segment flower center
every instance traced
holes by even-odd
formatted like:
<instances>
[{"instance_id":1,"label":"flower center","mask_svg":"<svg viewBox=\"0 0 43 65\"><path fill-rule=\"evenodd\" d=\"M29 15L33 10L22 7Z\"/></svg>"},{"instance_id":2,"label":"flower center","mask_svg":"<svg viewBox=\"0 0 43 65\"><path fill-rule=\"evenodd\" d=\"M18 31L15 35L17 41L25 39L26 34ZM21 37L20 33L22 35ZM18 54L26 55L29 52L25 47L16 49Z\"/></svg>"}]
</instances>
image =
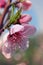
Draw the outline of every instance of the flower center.
<instances>
[{"instance_id":1,"label":"flower center","mask_svg":"<svg viewBox=\"0 0 43 65\"><path fill-rule=\"evenodd\" d=\"M11 35L9 33L8 38L8 42L10 42L12 44L16 42L16 43L20 43L19 42L21 39L21 34L17 32L16 33Z\"/></svg>"}]
</instances>

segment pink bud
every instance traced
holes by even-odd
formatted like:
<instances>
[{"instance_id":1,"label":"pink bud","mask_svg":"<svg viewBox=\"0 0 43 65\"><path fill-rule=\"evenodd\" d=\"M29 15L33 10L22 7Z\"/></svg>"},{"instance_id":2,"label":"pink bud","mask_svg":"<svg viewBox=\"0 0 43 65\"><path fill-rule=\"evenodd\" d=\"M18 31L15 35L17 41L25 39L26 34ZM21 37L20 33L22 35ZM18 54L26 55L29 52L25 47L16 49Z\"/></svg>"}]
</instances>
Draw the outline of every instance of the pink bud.
<instances>
[{"instance_id":1,"label":"pink bud","mask_svg":"<svg viewBox=\"0 0 43 65\"><path fill-rule=\"evenodd\" d=\"M29 10L31 8L32 4L30 1L26 0L27 1L24 1L20 3L17 4L17 7L20 8L22 7L23 10Z\"/></svg>"},{"instance_id":2,"label":"pink bud","mask_svg":"<svg viewBox=\"0 0 43 65\"><path fill-rule=\"evenodd\" d=\"M5 0L0 0L0 8L5 7L6 3Z\"/></svg>"},{"instance_id":3,"label":"pink bud","mask_svg":"<svg viewBox=\"0 0 43 65\"><path fill-rule=\"evenodd\" d=\"M19 20L20 23L27 23L31 21L32 17L30 15L24 14L26 15L21 15L21 18Z\"/></svg>"},{"instance_id":4,"label":"pink bud","mask_svg":"<svg viewBox=\"0 0 43 65\"><path fill-rule=\"evenodd\" d=\"M30 8L32 4L29 0L22 2L23 8L23 10L27 10L30 9Z\"/></svg>"}]
</instances>

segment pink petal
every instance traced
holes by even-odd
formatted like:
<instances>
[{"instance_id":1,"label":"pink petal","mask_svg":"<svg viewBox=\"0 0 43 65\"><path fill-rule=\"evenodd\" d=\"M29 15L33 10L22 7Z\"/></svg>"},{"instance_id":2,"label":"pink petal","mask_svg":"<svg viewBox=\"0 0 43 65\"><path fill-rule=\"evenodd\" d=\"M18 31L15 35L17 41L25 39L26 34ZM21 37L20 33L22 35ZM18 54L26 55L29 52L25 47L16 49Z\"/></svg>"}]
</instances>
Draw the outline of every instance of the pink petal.
<instances>
[{"instance_id":1,"label":"pink petal","mask_svg":"<svg viewBox=\"0 0 43 65\"><path fill-rule=\"evenodd\" d=\"M5 0L0 0L0 7L4 7L6 3Z\"/></svg>"},{"instance_id":2,"label":"pink petal","mask_svg":"<svg viewBox=\"0 0 43 65\"><path fill-rule=\"evenodd\" d=\"M9 34L9 31L6 32L6 29L2 34L2 40L4 44L5 42L6 41Z\"/></svg>"},{"instance_id":3,"label":"pink petal","mask_svg":"<svg viewBox=\"0 0 43 65\"><path fill-rule=\"evenodd\" d=\"M24 31L21 32L23 36L24 35L26 37L30 37L32 35L36 32L36 28L35 27L28 24L23 25L24 27Z\"/></svg>"},{"instance_id":4,"label":"pink petal","mask_svg":"<svg viewBox=\"0 0 43 65\"><path fill-rule=\"evenodd\" d=\"M28 38L25 38L22 36L21 40L19 40L20 51L25 51L29 46L29 42Z\"/></svg>"},{"instance_id":5,"label":"pink petal","mask_svg":"<svg viewBox=\"0 0 43 65\"><path fill-rule=\"evenodd\" d=\"M24 16L23 14L19 20L20 23L27 23L31 21L32 17L29 15L25 14Z\"/></svg>"},{"instance_id":6,"label":"pink petal","mask_svg":"<svg viewBox=\"0 0 43 65\"><path fill-rule=\"evenodd\" d=\"M20 63L16 65L28 65L24 62Z\"/></svg>"},{"instance_id":7,"label":"pink petal","mask_svg":"<svg viewBox=\"0 0 43 65\"><path fill-rule=\"evenodd\" d=\"M22 2L23 8L23 10L27 10L31 8L32 4L29 0L25 0L27 1Z\"/></svg>"},{"instance_id":8,"label":"pink petal","mask_svg":"<svg viewBox=\"0 0 43 65\"><path fill-rule=\"evenodd\" d=\"M19 8L23 7L22 6L22 3L18 3L16 6Z\"/></svg>"},{"instance_id":9,"label":"pink petal","mask_svg":"<svg viewBox=\"0 0 43 65\"><path fill-rule=\"evenodd\" d=\"M16 25L12 25L12 27L10 29L10 34L13 34L20 31L24 29L25 28L21 25L17 24Z\"/></svg>"},{"instance_id":10,"label":"pink petal","mask_svg":"<svg viewBox=\"0 0 43 65\"><path fill-rule=\"evenodd\" d=\"M5 58L10 59L11 58L11 54L10 53L8 54L3 51L2 54L3 54Z\"/></svg>"},{"instance_id":11,"label":"pink petal","mask_svg":"<svg viewBox=\"0 0 43 65\"><path fill-rule=\"evenodd\" d=\"M24 10L29 10L31 8L32 4L29 0L25 0L21 3L18 3L16 6L19 8L23 7L21 8Z\"/></svg>"},{"instance_id":12,"label":"pink petal","mask_svg":"<svg viewBox=\"0 0 43 65\"><path fill-rule=\"evenodd\" d=\"M2 50L2 54L3 54L5 58L10 59L11 57L11 51L9 47L8 46L7 42L3 45Z\"/></svg>"}]
</instances>

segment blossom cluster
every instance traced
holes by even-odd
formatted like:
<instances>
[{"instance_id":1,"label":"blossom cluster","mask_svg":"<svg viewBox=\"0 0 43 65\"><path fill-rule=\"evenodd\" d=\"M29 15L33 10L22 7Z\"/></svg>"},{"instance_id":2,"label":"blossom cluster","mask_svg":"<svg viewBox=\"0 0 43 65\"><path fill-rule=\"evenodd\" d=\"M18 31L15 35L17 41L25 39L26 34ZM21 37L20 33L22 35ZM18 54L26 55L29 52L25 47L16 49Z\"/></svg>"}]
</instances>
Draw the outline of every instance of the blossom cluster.
<instances>
[{"instance_id":1,"label":"blossom cluster","mask_svg":"<svg viewBox=\"0 0 43 65\"><path fill-rule=\"evenodd\" d=\"M20 16L17 20L15 20L16 18L14 20L13 24L11 23L12 21L12 19L10 23L12 24L9 26L8 25L8 29L7 27L1 35L0 38L0 50L4 56L8 59L10 59L12 56L12 54L19 50L20 51L25 51L29 46L29 40L30 36L31 36L36 32L36 28L28 23L31 21L32 17L31 16L27 14L23 14L19 12L20 13ZM16 6L15 9L17 7L19 10L21 7L22 11L22 12L26 11L30 9L32 4L30 1L31 0L15 0L19 2ZM0 8L5 7L6 3L5 0L0 0ZM18 15L16 13L15 17L17 15L18 17L19 15ZM12 16L12 18L13 18L13 17ZM16 23L15 24L15 22L16 22ZM7 32L6 33L6 31L7 31Z\"/></svg>"}]
</instances>

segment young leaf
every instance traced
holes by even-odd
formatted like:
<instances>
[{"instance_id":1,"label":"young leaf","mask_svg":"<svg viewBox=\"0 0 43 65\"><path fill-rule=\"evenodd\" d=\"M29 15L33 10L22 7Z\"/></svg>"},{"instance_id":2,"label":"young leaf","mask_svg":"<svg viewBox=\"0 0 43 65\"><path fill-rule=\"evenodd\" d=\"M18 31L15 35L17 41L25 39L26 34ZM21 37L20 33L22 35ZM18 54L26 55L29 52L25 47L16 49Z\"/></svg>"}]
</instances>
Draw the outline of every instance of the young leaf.
<instances>
[{"instance_id":1,"label":"young leaf","mask_svg":"<svg viewBox=\"0 0 43 65\"><path fill-rule=\"evenodd\" d=\"M17 22L17 21L20 17L22 8L20 9L19 9L15 15L13 14L10 19L10 23L9 26L14 23Z\"/></svg>"}]
</instances>

